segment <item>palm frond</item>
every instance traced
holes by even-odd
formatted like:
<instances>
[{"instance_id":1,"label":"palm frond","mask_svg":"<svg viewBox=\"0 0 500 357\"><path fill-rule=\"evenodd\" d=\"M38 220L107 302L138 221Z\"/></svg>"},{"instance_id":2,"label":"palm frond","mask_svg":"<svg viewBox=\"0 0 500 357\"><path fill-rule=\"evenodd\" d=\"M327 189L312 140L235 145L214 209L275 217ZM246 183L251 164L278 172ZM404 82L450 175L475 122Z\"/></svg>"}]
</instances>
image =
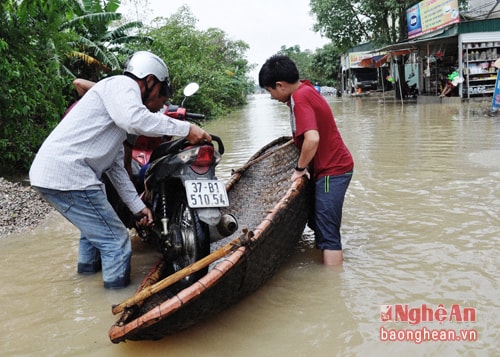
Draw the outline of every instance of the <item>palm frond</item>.
<instances>
[{"instance_id":1,"label":"palm frond","mask_svg":"<svg viewBox=\"0 0 500 357\"><path fill-rule=\"evenodd\" d=\"M83 61L87 64L91 66L92 66L96 65L100 67L102 64L100 61L93 57L85 53L76 51L72 51L66 54L68 58L77 58Z\"/></svg>"},{"instance_id":2,"label":"palm frond","mask_svg":"<svg viewBox=\"0 0 500 357\"><path fill-rule=\"evenodd\" d=\"M136 35L138 36L132 36L120 37L112 40L111 43L114 44L121 44L140 43L149 43L149 44L153 43L153 38L148 36L142 36Z\"/></svg>"},{"instance_id":3,"label":"palm frond","mask_svg":"<svg viewBox=\"0 0 500 357\"><path fill-rule=\"evenodd\" d=\"M128 30L136 28L140 28L144 27L143 23L140 21L133 21L124 24L116 28L115 31L120 31L125 32Z\"/></svg>"},{"instance_id":4,"label":"palm frond","mask_svg":"<svg viewBox=\"0 0 500 357\"><path fill-rule=\"evenodd\" d=\"M131 29L138 28L142 26L142 23L138 22L139 23L135 23L125 24L116 28L105 33L103 37L103 40L111 40L115 38L123 37L128 36L127 32ZM141 24L138 27L137 24Z\"/></svg>"},{"instance_id":5,"label":"palm frond","mask_svg":"<svg viewBox=\"0 0 500 357\"><path fill-rule=\"evenodd\" d=\"M101 0L82 0L84 8L87 13L96 13L101 12L103 11L102 2Z\"/></svg>"},{"instance_id":6,"label":"palm frond","mask_svg":"<svg viewBox=\"0 0 500 357\"><path fill-rule=\"evenodd\" d=\"M62 24L59 29L73 28L77 28L83 24L97 24L106 25L111 22L116 20L120 20L122 18L122 14L118 13L104 12L99 13L87 14L75 17Z\"/></svg>"},{"instance_id":7,"label":"palm frond","mask_svg":"<svg viewBox=\"0 0 500 357\"><path fill-rule=\"evenodd\" d=\"M68 0L68 2L73 11L74 14L76 15L80 15L85 13L85 9L82 2L81 2L77 0Z\"/></svg>"},{"instance_id":8,"label":"palm frond","mask_svg":"<svg viewBox=\"0 0 500 357\"><path fill-rule=\"evenodd\" d=\"M109 0L105 6L104 10L107 12L116 12L119 7L121 4L121 0Z\"/></svg>"},{"instance_id":9,"label":"palm frond","mask_svg":"<svg viewBox=\"0 0 500 357\"><path fill-rule=\"evenodd\" d=\"M77 77L67 66L63 65L62 64L62 69L64 73L65 73L72 78L76 78Z\"/></svg>"}]
</instances>

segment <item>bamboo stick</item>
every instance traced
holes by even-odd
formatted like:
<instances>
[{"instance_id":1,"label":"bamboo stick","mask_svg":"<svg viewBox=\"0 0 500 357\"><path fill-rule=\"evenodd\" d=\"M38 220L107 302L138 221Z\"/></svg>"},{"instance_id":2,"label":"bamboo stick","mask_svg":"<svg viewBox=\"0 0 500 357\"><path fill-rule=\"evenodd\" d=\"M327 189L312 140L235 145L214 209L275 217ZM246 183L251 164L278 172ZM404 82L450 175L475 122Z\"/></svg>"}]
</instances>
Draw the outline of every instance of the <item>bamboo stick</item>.
<instances>
[{"instance_id":1,"label":"bamboo stick","mask_svg":"<svg viewBox=\"0 0 500 357\"><path fill-rule=\"evenodd\" d=\"M162 260L155 265L155 271L149 275L147 279L144 283L141 289L143 289L156 283L160 280L161 274L165 265L165 261ZM129 318L134 312L135 308L140 308L143 302L143 301L138 303L132 308L125 309L119 320L117 321L116 325L123 326Z\"/></svg>"},{"instance_id":2,"label":"bamboo stick","mask_svg":"<svg viewBox=\"0 0 500 357\"><path fill-rule=\"evenodd\" d=\"M241 242L240 238L237 238L229 243L203 258L193 263L171 275L156 283L147 287L121 303L112 307L112 313L115 315L143 301L154 294L170 286L184 278L204 268L213 262L223 257L233 250L234 246L238 246Z\"/></svg>"}]
</instances>

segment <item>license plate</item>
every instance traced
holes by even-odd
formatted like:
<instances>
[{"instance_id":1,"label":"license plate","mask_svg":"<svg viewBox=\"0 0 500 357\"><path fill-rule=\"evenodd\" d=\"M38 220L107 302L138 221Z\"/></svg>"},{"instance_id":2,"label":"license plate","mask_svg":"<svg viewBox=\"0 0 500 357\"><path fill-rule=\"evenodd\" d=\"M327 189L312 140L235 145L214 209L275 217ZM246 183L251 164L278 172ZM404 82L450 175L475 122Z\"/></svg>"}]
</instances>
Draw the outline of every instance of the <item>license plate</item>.
<instances>
[{"instance_id":1,"label":"license plate","mask_svg":"<svg viewBox=\"0 0 500 357\"><path fill-rule=\"evenodd\" d=\"M218 180L186 180L185 184L187 199L189 207L194 208L224 207L229 206L228 196L223 182Z\"/></svg>"}]
</instances>

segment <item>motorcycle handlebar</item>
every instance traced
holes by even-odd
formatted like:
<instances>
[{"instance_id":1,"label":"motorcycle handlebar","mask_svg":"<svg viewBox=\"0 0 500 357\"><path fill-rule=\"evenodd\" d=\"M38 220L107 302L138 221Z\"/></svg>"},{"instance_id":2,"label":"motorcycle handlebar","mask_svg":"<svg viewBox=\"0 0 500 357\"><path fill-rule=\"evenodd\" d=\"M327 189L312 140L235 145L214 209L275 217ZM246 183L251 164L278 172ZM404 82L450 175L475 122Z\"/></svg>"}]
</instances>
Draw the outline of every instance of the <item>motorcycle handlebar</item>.
<instances>
[{"instance_id":1,"label":"motorcycle handlebar","mask_svg":"<svg viewBox=\"0 0 500 357\"><path fill-rule=\"evenodd\" d=\"M187 112L186 115L186 119L191 119L195 120L204 119L205 117L205 115L203 114L191 113Z\"/></svg>"},{"instance_id":2,"label":"motorcycle handlebar","mask_svg":"<svg viewBox=\"0 0 500 357\"><path fill-rule=\"evenodd\" d=\"M199 125L199 120L201 120L205 119L205 115L204 114L192 113L186 112L186 109L184 107L180 107L175 105L169 105L167 109L164 113L164 114L176 119L183 120L187 120L193 122L198 125Z\"/></svg>"},{"instance_id":3,"label":"motorcycle handlebar","mask_svg":"<svg viewBox=\"0 0 500 357\"><path fill-rule=\"evenodd\" d=\"M212 142L213 141L217 142L218 146L218 151L222 156L224 152L225 151L223 143L220 137L216 136L217 135L210 134L212 138Z\"/></svg>"}]
</instances>

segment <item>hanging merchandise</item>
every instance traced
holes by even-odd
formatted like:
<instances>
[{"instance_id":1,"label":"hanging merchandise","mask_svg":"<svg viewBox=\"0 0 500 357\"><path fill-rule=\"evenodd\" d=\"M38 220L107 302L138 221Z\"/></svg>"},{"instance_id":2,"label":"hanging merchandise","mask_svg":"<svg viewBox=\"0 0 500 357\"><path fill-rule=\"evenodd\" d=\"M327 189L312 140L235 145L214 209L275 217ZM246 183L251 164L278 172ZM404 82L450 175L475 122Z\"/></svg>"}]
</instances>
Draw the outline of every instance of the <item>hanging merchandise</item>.
<instances>
[{"instance_id":1,"label":"hanging merchandise","mask_svg":"<svg viewBox=\"0 0 500 357\"><path fill-rule=\"evenodd\" d=\"M431 76L430 63L430 58L429 44L427 44L427 66L424 72L425 77L429 77Z\"/></svg>"}]
</instances>

